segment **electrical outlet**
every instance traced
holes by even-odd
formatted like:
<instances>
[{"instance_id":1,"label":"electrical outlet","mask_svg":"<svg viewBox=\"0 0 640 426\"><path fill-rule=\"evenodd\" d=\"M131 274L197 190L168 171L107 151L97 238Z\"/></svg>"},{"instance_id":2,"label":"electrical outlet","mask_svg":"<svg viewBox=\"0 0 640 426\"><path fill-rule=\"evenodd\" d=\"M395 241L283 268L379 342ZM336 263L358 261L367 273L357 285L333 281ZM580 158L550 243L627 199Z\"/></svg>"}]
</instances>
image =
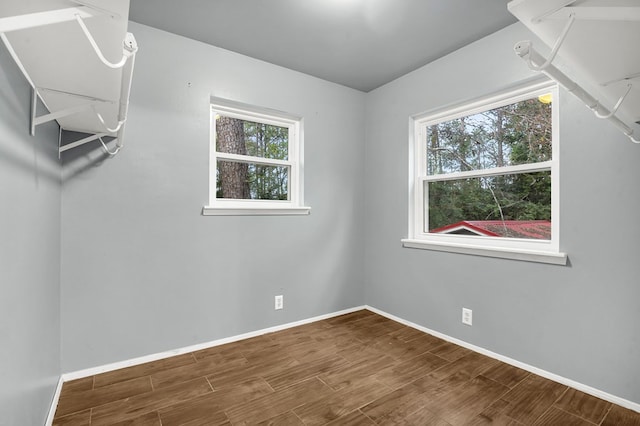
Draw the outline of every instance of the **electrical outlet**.
<instances>
[{"instance_id":1,"label":"electrical outlet","mask_svg":"<svg viewBox=\"0 0 640 426\"><path fill-rule=\"evenodd\" d=\"M462 323L471 326L472 324L472 310L467 308L462 308Z\"/></svg>"},{"instance_id":2,"label":"electrical outlet","mask_svg":"<svg viewBox=\"0 0 640 426\"><path fill-rule=\"evenodd\" d=\"M279 295L275 296L275 310L279 310L283 309L283 295Z\"/></svg>"}]
</instances>

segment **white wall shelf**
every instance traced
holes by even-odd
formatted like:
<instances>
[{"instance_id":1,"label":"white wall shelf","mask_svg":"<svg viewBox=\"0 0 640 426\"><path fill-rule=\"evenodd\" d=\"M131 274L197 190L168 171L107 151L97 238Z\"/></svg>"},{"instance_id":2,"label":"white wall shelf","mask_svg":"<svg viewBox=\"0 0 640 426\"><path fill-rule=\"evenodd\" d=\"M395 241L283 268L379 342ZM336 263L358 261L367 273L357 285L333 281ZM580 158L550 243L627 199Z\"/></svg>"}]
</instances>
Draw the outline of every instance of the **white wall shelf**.
<instances>
[{"instance_id":1,"label":"white wall shelf","mask_svg":"<svg viewBox=\"0 0 640 426\"><path fill-rule=\"evenodd\" d=\"M598 117L608 119L635 143L640 143L640 51L637 44L640 39L640 3L636 0L513 0L508 5L509 11L546 44L553 51L545 56L538 53L530 41L522 41L516 44L516 53L526 60L532 69L546 74L582 100Z\"/></svg>"},{"instance_id":2,"label":"white wall shelf","mask_svg":"<svg viewBox=\"0 0 640 426\"><path fill-rule=\"evenodd\" d=\"M3 0L0 9L0 37L32 88L32 107L31 134L35 133L36 126L56 119L61 130L87 133L86 137L59 147L60 153L89 142L100 141L110 154L115 154L123 145L129 98L137 44L132 34L127 33L129 0ZM36 106L38 97L50 112L37 117ZM115 137L115 148L109 149L103 141L103 137Z\"/></svg>"}]
</instances>

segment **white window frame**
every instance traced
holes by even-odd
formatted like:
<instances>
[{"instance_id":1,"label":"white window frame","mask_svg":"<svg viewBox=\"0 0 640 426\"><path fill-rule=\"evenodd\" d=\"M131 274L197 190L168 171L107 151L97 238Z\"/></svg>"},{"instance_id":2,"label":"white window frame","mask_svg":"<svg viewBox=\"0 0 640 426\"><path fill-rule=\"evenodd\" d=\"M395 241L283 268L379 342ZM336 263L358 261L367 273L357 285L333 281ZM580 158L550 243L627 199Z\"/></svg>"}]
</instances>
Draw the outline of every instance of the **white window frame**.
<instances>
[{"instance_id":1,"label":"white window frame","mask_svg":"<svg viewBox=\"0 0 640 426\"><path fill-rule=\"evenodd\" d=\"M559 251L560 209L559 192L559 90L555 83L546 80L541 82L523 84L486 97L417 115L410 118L409 142L410 146L409 205L409 223L408 238L402 240L403 247L442 251L467 254L566 265L567 255ZM428 199L424 196L426 182L486 176L504 175L516 172L537 172L540 171L551 171L551 240L542 240L430 233L426 231L428 218ZM426 131L429 126L443 122L489 110L535 97L547 93L552 93L552 160L544 162L446 174L447 175L427 175L427 154Z\"/></svg>"},{"instance_id":2,"label":"white window frame","mask_svg":"<svg viewBox=\"0 0 640 426\"><path fill-rule=\"evenodd\" d=\"M306 215L310 214L310 207L303 206L303 121L302 117L283 112L215 97L211 97L210 110L210 147L209 170L209 204L203 207L203 215ZM288 187L288 200L223 199L216 197L216 173L218 160L226 160L272 166L283 166L289 168ZM289 133L288 138L288 160L283 160L219 152L216 148L216 115L229 117L287 128Z\"/></svg>"}]
</instances>

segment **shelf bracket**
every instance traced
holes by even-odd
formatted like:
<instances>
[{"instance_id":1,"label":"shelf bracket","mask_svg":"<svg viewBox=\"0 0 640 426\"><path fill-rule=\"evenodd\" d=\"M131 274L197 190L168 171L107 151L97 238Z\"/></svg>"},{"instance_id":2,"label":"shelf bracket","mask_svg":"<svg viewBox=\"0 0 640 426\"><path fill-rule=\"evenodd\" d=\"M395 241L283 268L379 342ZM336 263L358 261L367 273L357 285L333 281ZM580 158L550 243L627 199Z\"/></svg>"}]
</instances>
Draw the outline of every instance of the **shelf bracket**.
<instances>
[{"instance_id":1,"label":"shelf bracket","mask_svg":"<svg viewBox=\"0 0 640 426\"><path fill-rule=\"evenodd\" d=\"M561 85L568 91L585 103L587 107L596 113L597 117L604 118L610 121L617 127L635 144L640 144L640 140L634 134L634 130L616 116L615 113L628 93L621 97L613 111L610 111L605 107L601 103L574 81L553 65L549 64L541 69L544 74ZM515 53L529 64L541 63L545 62L543 56L534 49L531 42L527 40L516 43L514 47ZM632 90L629 87L628 91Z\"/></svg>"},{"instance_id":2,"label":"shelf bracket","mask_svg":"<svg viewBox=\"0 0 640 426\"><path fill-rule=\"evenodd\" d=\"M609 114L602 114L596 109L598 108L592 108L592 110L596 116L597 117L603 119L608 119L614 116L617 112L617 111L631 90L633 86L632 84L628 84L626 92L621 96Z\"/></svg>"},{"instance_id":3,"label":"shelf bracket","mask_svg":"<svg viewBox=\"0 0 640 426\"><path fill-rule=\"evenodd\" d=\"M542 71L546 68L551 65L556 56L568 33L571 27L575 20L575 14L571 13L569 17L568 21L555 44L548 59L540 65L536 65L532 62L530 58L527 61L529 68L535 71Z\"/></svg>"},{"instance_id":4,"label":"shelf bracket","mask_svg":"<svg viewBox=\"0 0 640 426\"><path fill-rule=\"evenodd\" d=\"M546 17L545 19L565 19L571 14L575 14L577 20L584 21L602 21L635 22L640 22L640 7L636 6L631 6L625 7L619 6L613 7L601 6L597 7L579 6L567 6Z\"/></svg>"},{"instance_id":5,"label":"shelf bracket","mask_svg":"<svg viewBox=\"0 0 640 426\"><path fill-rule=\"evenodd\" d=\"M92 108L93 102L88 104L80 105L59 110L52 113L47 114L35 117L33 117L33 125L38 125L64 117L72 115L83 111Z\"/></svg>"},{"instance_id":6,"label":"shelf bracket","mask_svg":"<svg viewBox=\"0 0 640 426\"><path fill-rule=\"evenodd\" d=\"M564 9L566 8L577 1L578 0L564 0L561 5L558 6L546 12L531 19L531 22L536 23L538 23L559 11Z\"/></svg>"},{"instance_id":7,"label":"shelf bracket","mask_svg":"<svg viewBox=\"0 0 640 426\"><path fill-rule=\"evenodd\" d=\"M635 80L640 78L640 72L639 72L637 73L636 73L619 78L614 79L601 84L601 85L606 87L606 86L624 81L626 81Z\"/></svg>"},{"instance_id":8,"label":"shelf bracket","mask_svg":"<svg viewBox=\"0 0 640 426\"><path fill-rule=\"evenodd\" d=\"M19 30L48 25L75 20L77 16L84 18L89 18L93 16L88 7L81 6L42 12L0 18L0 33L4 33Z\"/></svg>"},{"instance_id":9,"label":"shelf bracket","mask_svg":"<svg viewBox=\"0 0 640 426\"><path fill-rule=\"evenodd\" d=\"M36 115L38 92L36 88L32 88L31 118L30 132L32 136L35 135L35 127L38 125L53 121L63 117L69 116L91 108L98 102L93 101L88 103L67 108L50 113L39 116Z\"/></svg>"},{"instance_id":10,"label":"shelf bracket","mask_svg":"<svg viewBox=\"0 0 640 426\"><path fill-rule=\"evenodd\" d=\"M110 135L107 133L101 133L97 134L91 135L74 142L63 145L59 147L59 153L61 153L68 150L85 144Z\"/></svg>"},{"instance_id":11,"label":"shelf bracket","mask_svg":"<svg viewBox=\"0 0 640 426\"><path fill-rule=\"evenodd\" d=\"M106 15L114 19L122 19L121 15L102 8L85 0L68 0L80 6L0 18L0 39L6 46L9 52L31 87L30 118L30 134L35 136L35 126L88 110L92 110L105 130L70 143L62 145L62 128L59 129L58 146L58 154L92 141L99 140L109 155L115 155L123 146L124 125L127 119L127 115L135 57L138 49L134 36L130 33L126 33L122 47L122 57L118 62L114 63L107 60L86 25L84 19L102 15ZM110 127L102 115L96 110L95 105L102 102L114 102L55 89L44 88L36 86L17 55L5 33L61 23L76 21L102 63L108 67L114 69L122 68L121 86L117 122L115 127ZM74 96L84 99L82 104L37 116L38 97L47 109L51 110L41 95L41 92L49 91L68 96ZM102 138L116 134L116 149L110 152Z\"/></svg>"},{"instance_id":12,"label":"shelf bracket","mask_svg":"<svg viewBox=\"0 0 640 426\"><path fill-rule=\"evenodd\" d=\"M115 128L110 128L105 121L102 115L96 111L94 110L95 114L106 131L111 132L109 133L114 133L118 132L126 121L126 119L120 120L118 122Z\"/></svg>"},{"instance_id":13,"label":"shelf bracket","mask_svg":"<svg viewBox=\"0 0 640 426\"><path fill-rule=\"evenodd\" d=\"M31 136L35 136L35 130L36 122L35 124L37 106L38 92L36 88L32 86L31 90L32 94L31 104L31 108L30 133Z\"/></svg>"},{"instance_id":14,"label":"shelf bracket","mask_svg":"<svg viewBox=\"0 0 640 426\"><path fill-rule=\"evenodd\" d=\"M113 19L122 19L121 15L112 11L98 6L92 3L88 2L84 0L69 0L72 2L91 9L96 11Z\"/></svg>"},{"instance_id":15,"label":"shelf bracket","mask_svg":"<svg viewBox=\"0 0 640 426\"><path fill-rule=\"evenodd\" d=\"M125 37L125 48L123 48L123 54L120 60L115 63L110 61L106 59L98 45L85 24L82 17L80 15L76 15L75 18L82 30L101 62L108 67L113 69L117 69L123 67L129 57L130 57L136 52L133 52L129 49L126 48L127 44L127 40Z\"/></svg>"}]
</instances>

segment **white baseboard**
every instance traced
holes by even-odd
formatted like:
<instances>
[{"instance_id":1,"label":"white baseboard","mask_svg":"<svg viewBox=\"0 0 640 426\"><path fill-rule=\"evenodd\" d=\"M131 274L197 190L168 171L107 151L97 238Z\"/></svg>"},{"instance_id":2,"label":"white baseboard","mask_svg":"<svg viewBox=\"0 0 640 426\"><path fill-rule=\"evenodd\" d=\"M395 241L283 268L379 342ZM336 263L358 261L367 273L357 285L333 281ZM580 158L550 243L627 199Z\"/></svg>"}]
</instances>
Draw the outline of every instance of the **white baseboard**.
<instances>
[{"instance_id":1,"label":"white baseboard","mask_svg":"<svg viewBox=\"0 0 640 426\"><path fill-rule=\"evenodd\" d=\"M52 426L63 383L69 381L87 377L111 371L141 364L195 351L209 348L241 340L266 334L338 316L365 309L365 305L351 308L306 319L267 328L234 336L163 352L144 356L122 361L72 372L65 373L61 375L49 412L45 426Z\"/></svg>"},{"instance_id":2,"label":"white baseboard","mask_svg":"<svg viewBox=\"0 0 640 426\"><path fill-rule=\"evenodd\" d=\"M302 320L225 338L172 350L131 359L73 372L63 374L60 378L47 420L46 426L51 426L60 394L63 382L78 379L149 362L229 343L318 321L361 310L366 309L400 323L466 348L570 387L640 413L640 404L636 403L541 369L507 357L408 321L368 305L364 305Z\"/></svg>"},{"instance_id":3,"label":"white baseboard","mask_svg":"<svg viewBox=\"0 0 640 426\"><path fill-rule=\"evenodd\" d=\"M558 375L499 354L427 328L403 319L378 309L371 306L365 305L366 309L400 323L455 344L522 369L548 379L565 385L601 399L621 406L640 413L640 404L624 399L592 387Z\"/></svg>"},{"instance_id":4,"label":"white baseboard","mask_svg":"<svg viewBox=\"0 0 640 426\"><path fill-rule=\"evenodd\" d=\"M137 365L170 357L234 342L262 335L330 318L365 309L365 305L351 308L310 318L267 328L234 336L224 338L212 341L154 354L148 355L127 360L67 373L62 374L62 381L65 382L128 367Z\"/></svg>"},{"instance_id":5,"label":"white baseboard","mask_svg":"<svg viewBox=\"0 0 640 426\"><path fill-rule=\"evenodd\" d=\"M63 378L60 376L54 394L50 408L46 419L45 426L52 426L56 410L60 396L63 383Z\"/></svg>"}]
</instances>

